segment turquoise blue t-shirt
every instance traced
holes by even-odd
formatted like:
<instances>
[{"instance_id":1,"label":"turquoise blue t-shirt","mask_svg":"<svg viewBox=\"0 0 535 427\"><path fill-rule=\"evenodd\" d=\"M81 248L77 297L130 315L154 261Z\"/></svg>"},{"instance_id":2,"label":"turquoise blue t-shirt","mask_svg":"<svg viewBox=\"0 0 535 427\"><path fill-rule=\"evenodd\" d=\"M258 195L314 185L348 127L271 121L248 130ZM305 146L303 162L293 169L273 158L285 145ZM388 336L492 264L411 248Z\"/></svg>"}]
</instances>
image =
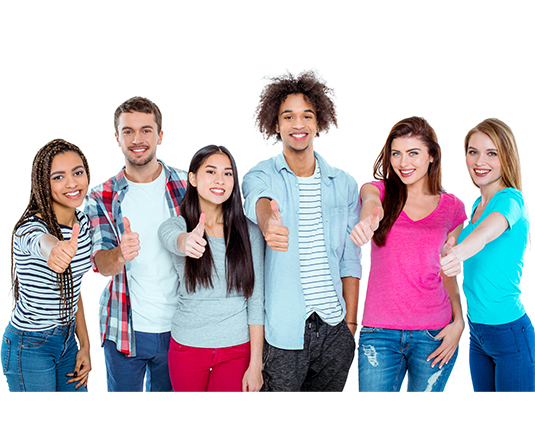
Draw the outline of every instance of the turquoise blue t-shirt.
<instances>
[{"instance_id":1,"label":"turquoise blue t-shirt","mask_svg":"<svg viewBox=\"0 0 535 427\"><path fill-rule=\"evenodd\" d=\"M509 227L497 238L485 246L479 253L464 261L464 280L463 287L467 302L467 314L471 322L492 325L497 325L512 322L525 315L525 310L520 300L520 281L522 273L524 252L526 248L529 231L529 219L527 209L521 192L513 188L505 188L494 195L487 205L483 213L474 224L472 220L474 212L481 199L477 199L472 208L471 220L461 234L458 240L460 244L487 216L494 212L500 213L508 220Z\"/></svg>"}]
</instances>

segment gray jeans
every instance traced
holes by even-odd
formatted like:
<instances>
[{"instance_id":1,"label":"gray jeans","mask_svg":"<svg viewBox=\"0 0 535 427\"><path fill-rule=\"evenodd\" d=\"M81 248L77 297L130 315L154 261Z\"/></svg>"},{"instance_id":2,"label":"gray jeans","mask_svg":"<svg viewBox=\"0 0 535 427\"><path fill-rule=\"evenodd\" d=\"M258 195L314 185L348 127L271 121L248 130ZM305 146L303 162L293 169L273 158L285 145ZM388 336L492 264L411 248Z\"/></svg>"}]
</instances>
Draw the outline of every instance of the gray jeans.
<instances>
[{"instance_id":1,"label":"gray jeans","mask_svg":"<svg viewBox=\"0 0 535 427\"><path fill-rule=\"evenodd\" d=\"M344 320L335 326L331 326L322 321L318 314L314 313L306 321L304 337L304 348L300 350L286 350L275 347L264 341L263 357L264 361L263 375L264 383L262 391L343 391L355 352L355 340Z\"/></svg>"}]
</instances>

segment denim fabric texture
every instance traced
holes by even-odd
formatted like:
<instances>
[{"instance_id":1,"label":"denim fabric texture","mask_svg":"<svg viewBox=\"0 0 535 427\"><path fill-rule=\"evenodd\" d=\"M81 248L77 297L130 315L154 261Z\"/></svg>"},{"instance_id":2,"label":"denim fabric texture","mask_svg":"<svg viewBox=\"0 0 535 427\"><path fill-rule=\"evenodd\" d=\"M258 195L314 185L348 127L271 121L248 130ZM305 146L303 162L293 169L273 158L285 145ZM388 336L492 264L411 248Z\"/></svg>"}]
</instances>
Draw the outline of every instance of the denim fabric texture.
<instances>
[{"instance_id":1,"label":"denim fabric texture","mask_svg":"<svg viewBox=\"0 0 535 427\"><path fill-rule=\"evenodd\" d=\"M66 384L70 378L65 375L74 372L78 347L75 336L75 322L69 325L61 326L43 331L23 331L16 328L10 323L6 327L2 342L1 353L2 368L11 392L33 391L52 392L60 391L79 392L84 392L88 390L83 385L76 390L76 382Z\"/></svg>"},{"instance_id":2,"label":"denim fabric texture","mask_svg":"<svg viewBox=\"0 0 535 427\"><path fill-rule=\"evenodd\" d=\"M471 374L474 391L488 392L493 391L535 391L535 337L534 328L526 313L516 321L500 325L488 325L469 322L470 332L470 348L469 357Z\"/></svg>"},{"instance_id":3,"label":"denim fabric texture","mask_svg":"<svg viewBox=\"0 0 535 427\"><path fill-rule=\"evenodd\" d=\"M168 365L168 353L171 336L170 332L160 333L147 333L134 331L137 352L135 357L129 357L125 354L118 351L115 343L110 340L104 340L104 349L108 391L113 392L142 392L145 381L145 391L172 391Z\"/></svg>"},{"instance_id":4,"label":"denim fabric texture","mask_svg":"<svg viewBox=\"0 0 535 427\"><path fill-rule=\"evenodd\" d=\"M439 370L439 362L432 368L432 360L427 361L428 356L441 345L442 339L434 338L442 329L426 330L402 330L362 327L360 334L358 350L359 382L359 391L392 392L400 391L405 375L408 374L408 391L415 392L433 391L434 392L443 391L450 375L458 354L458 349L448 363Z\"/></svg>"}]
</instances>

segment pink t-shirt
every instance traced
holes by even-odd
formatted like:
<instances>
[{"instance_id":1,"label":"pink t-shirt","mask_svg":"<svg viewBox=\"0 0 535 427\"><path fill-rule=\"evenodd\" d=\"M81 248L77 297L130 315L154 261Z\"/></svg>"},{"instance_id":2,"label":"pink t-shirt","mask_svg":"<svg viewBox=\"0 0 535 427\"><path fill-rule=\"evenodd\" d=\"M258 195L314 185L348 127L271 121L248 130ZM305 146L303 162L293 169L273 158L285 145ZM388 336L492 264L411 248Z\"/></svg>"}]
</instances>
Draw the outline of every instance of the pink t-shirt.
<instances>
[{"instance_id":1,"label":"pink t-shirt","mask_svg":"<svg viewBox=\"0 0 535 427\"><path fill-rule=\"evenodd\" d=\"M442 328L450 322L452 317L451 305L440 274L439 255L449 233L467 219L463 202L451 194L443 193L436 209L429 216L417 221L412 221L403 210L389 232L384 247L378 247L371 241L371 265L362 324L369 327L409 330L436 329ZM383 181L370 182L380 190L381 201L383 200L385 188Z\"/></svg>"}]
</instances>

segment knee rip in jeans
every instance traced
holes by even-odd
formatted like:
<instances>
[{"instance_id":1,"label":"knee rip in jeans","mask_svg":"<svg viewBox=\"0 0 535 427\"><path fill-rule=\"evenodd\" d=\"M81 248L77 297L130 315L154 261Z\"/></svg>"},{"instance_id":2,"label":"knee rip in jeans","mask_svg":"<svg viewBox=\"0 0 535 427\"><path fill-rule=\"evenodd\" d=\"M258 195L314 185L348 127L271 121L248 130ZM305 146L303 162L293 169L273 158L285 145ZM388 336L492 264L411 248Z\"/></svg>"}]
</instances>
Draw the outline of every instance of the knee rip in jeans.
<instances>
[{"instance_id":1,"label":"knee rip in jeans","mask_svg":"<svg viewBox=\"0 0 535 427\"><path fill-rule=\"evenodd\" d=\"M364 353L364 354L367 358L369 363L374 367L377 367L379 364L377 360L377 353L375 349L372 345L364 345L362 346Z\"/></svg>"}]
</instances>

